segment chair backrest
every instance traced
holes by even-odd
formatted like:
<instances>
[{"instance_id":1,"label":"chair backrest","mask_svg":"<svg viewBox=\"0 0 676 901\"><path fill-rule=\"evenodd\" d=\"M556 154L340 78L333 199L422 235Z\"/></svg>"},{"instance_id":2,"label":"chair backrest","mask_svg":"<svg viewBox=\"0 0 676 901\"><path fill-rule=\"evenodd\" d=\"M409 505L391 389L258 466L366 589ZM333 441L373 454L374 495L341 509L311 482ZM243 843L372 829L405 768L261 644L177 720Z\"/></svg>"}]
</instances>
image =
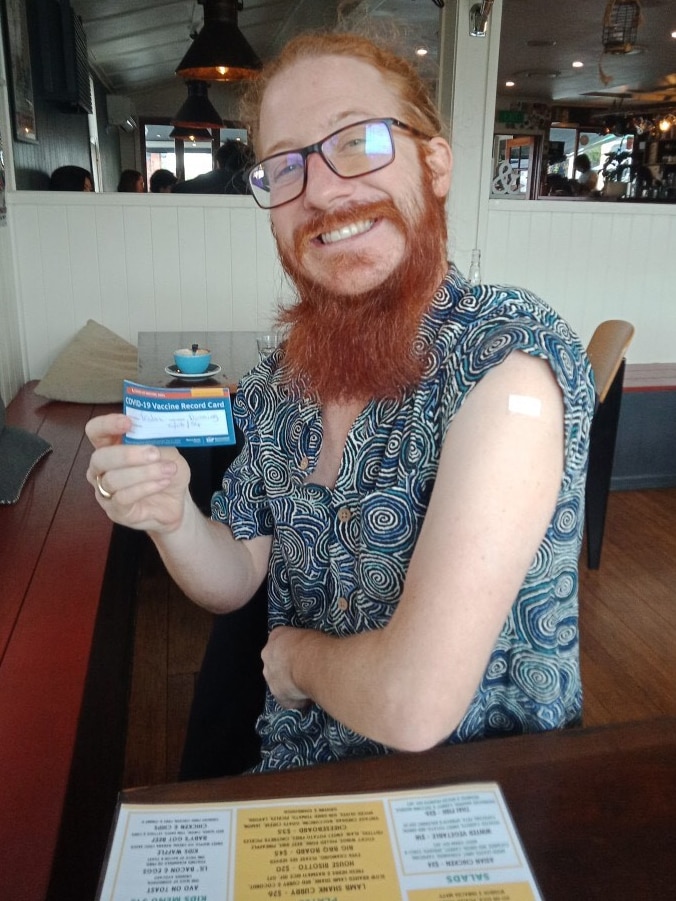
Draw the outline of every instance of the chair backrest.
<instances>
[{"instance_id":1,"label":"chair backrest","mask_svg":"<svg viewBox=\"0 0 676 901\"><path fill-rule=\"evenodd\" d=\"M597 326L587 347L587 353L593 370L597 396L599 403L603 403L610 387L626 354L627 349L633 337L635 329L631 323L623 320L606 320Z\"/></svg>"}]
</instances>

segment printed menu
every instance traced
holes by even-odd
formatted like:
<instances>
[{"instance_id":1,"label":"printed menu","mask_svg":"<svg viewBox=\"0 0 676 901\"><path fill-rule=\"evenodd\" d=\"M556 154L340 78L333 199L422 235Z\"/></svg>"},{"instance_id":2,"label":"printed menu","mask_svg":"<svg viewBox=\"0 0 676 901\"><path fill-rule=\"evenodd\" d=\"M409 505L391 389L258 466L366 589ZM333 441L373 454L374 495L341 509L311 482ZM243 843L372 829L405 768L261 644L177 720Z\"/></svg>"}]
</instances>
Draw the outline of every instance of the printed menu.
<instances>
[{"instance_id":1,"label":"printed menu","mask_svg":"<svg viewBox=\"0 0 676 901\"><path fill-rule=\"evenodd\" d=\"M498 783L487 782L421 790L262 801L183 804L120 804L96 901L267 901L271 899L304 899L308 901L344 901L351 898L386 901L543 901Z\"/></svg>"}]
</instances>

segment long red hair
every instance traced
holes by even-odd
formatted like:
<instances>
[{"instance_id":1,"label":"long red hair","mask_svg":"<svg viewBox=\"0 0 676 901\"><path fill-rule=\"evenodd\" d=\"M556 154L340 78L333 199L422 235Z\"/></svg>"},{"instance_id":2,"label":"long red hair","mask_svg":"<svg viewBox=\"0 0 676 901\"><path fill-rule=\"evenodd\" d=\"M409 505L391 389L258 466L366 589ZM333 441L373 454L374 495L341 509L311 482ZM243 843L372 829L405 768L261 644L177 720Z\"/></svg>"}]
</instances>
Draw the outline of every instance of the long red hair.
<instances>
[{"instance_id":1,"label":"long red hair","mask_svg":"<svg viewBox=\"0 0 676 901\"><path fill-rule=\"evenodd\" d=\"M367 62L380 72L399 97L403 105L402 116L408 125L414 127L430 138L444 133L437 110L426 85L413 65L387 48L359 34L343 32L305 32L294 38L286 44L277 57L265 65L258 76L247 85L240 104L241 119L247 124L255 150L258 142L262 99L271 80L281 72L299 60L329 55L349 57Z\"/></svg>"}]
</instances>

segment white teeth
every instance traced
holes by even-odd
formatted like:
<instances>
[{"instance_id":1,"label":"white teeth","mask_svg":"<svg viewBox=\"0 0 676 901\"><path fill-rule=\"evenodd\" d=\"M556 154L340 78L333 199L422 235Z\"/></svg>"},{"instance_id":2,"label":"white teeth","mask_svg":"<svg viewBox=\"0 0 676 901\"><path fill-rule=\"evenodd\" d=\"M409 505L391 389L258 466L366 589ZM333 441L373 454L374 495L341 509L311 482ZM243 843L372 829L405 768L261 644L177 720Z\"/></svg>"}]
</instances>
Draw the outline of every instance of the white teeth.
<instances>
[{"instance_id":1,"label":"white teeth","mask_svg":"<svg viewBox=\"0 0 676 901\"><path fill-rule=\"evenodd\" d=\"M374 225L374 220L367 220L350 224L331 232L325 233L321 235L321 241L325 244L334 243L363 233L369 230Z\"/></svg>"}]
</instances>

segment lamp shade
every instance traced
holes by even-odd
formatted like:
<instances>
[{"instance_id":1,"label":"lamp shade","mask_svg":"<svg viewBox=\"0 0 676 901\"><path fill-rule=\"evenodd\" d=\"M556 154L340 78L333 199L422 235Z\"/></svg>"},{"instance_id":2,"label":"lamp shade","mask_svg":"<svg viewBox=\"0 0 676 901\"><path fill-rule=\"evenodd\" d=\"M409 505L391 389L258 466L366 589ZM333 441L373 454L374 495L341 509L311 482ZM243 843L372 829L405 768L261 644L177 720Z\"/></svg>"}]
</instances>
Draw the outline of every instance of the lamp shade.
<instances>
[{"instance_id":1,"label":"lamp shade","mask_svg":"<svg viewBox=\"0 0 676 901\"><path fill-rule=\"evenodd\" d=\"M169 134L169 138L176 140L201 141L209 141L213 140L213 136L210 130L206 128L192 128L181 126L175 126Z\"/></svg>"},{"instance_id":2,"label":"lamp shade","mask_svg":"<svg viewBox=\"0 0 676 901\"><path fill-rule=\"evenodd\" d=\"M237 23L237 0L200 0L204 8L204 25L176 69L176 73L187 79L196 79L228 82L245 80L254 77L261 66L260 60L239 29Z\"/></svg>"},{"instance_id":3,"label":"lamp shade","mask_svg":"<svg viewBox=\"0 0 676 901\"><path fill-rule=\"evenodd\" d=\"M171 125L184 127L189 129L204 128L222 128L223 120L209 100L208 95L208 83L201 81L192 80L187 82L188 97L171 121Z\"/></svg>"}]
</instances>

